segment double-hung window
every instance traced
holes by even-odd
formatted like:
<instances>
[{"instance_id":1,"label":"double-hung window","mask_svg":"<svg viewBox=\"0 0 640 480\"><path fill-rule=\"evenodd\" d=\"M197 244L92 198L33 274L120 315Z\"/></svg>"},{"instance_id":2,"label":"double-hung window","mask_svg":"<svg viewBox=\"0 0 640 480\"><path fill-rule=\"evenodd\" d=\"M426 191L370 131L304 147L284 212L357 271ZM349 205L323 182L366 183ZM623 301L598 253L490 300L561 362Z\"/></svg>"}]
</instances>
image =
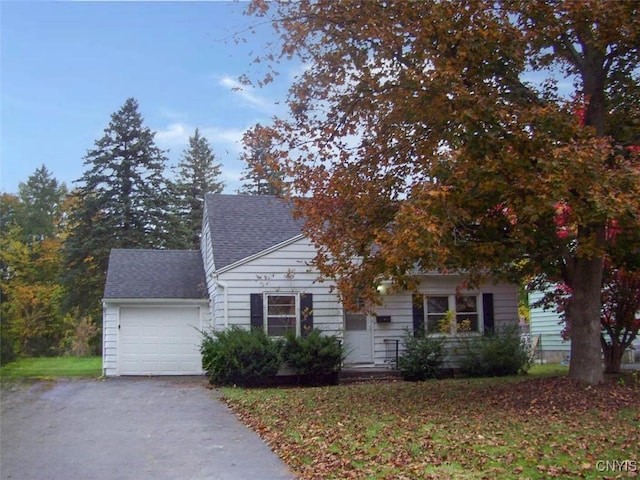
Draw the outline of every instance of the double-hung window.
<instances>
[{"instance_id":1,"label":"double-hung window","mask_svg":"<svg viewBox=\"0 0 640 480\"><path fill-rule=\"evenodd\" d=\"M476 332L480 331L479 326L479 316L478 295L461 295L455 297L456 325L457 333L468 331Z\"/></svg>"},{"instance_id":2,"label":"double-hung window","mask_svg":"<svg viewBox=\"0 0 640 480\"><path fill-rule=\"evenodd\" d=\"M481 332L481 315L480 296L472 294L454 295L447 295L437 294L435 295L425 295L425 324L427 332L432 333L438 333L453 334L467 332ZM451 312L448 319L447 313Z\"/></svg>"},{"instance_id":3,"label":"double-hung window","mask_svg":"<svg viewBox=\"0 0 640 480\"><path fill-rule=\"evenodd\" d=\"M297 294L266 294L266 320L265 325L268 336L276 336L280 337L285 335L288 331L292 331L297 334Z\"/></svg>"}]
</instances>

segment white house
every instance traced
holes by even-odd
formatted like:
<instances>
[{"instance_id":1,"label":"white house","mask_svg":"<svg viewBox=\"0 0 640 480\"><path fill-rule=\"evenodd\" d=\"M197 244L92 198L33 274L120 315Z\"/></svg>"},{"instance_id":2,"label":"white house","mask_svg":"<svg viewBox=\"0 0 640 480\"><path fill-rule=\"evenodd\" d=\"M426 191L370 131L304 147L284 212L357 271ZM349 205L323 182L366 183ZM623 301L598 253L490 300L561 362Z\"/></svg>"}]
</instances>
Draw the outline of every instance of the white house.
<instances>
[{"instance_id":1,"label":"white house","mask_svg":"<svg viewBox=\"0 0 640 480\"><path fill-rule=\"evenodd\" d=\"M103 362L105 376L202 374L199 353L200 331L208 328L223 329L233 325L262 327L270 335L279 336L292 327L300 334L313 327L338 336L343 342L347 355L345 364L388 366L390 351L408 330L434 329L447 310L456 311L458 320L469 320L472 330L483 333L484 329L518 324L517 286L503 283L487 284L476 290L457 291L462 279L459 275L425 274L417 291L384 296L382 305L371 315L345 311L329 281L321 279L313 264L316 251L312 243L301 234L301 222L292 218L290 205L274 196L261 196L207 194L205 203L200 252L184 251L112 250L104 295Z\"/></svg>"}]
</instances>

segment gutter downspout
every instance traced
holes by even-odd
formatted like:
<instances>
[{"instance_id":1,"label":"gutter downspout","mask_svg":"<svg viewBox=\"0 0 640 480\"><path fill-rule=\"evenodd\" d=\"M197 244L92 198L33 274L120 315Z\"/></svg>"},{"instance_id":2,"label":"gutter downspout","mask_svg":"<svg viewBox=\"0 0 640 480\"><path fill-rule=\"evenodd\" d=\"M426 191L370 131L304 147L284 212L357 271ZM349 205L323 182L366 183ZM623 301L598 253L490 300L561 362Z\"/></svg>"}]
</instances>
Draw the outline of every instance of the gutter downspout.
<instances>
[{"instance_id":1,"label":"gutter downspout","mask_svg":"<svg viewBox=\"0 0 640 480\"><path fill-rule=\"evenodd\" d=\"M221 287L223 291L223 315L224 329L228 328L229 324L228 311L228 287L226 283L221 281L215 275L213 279L216 288Z\"/></svg>"}]
</instances>

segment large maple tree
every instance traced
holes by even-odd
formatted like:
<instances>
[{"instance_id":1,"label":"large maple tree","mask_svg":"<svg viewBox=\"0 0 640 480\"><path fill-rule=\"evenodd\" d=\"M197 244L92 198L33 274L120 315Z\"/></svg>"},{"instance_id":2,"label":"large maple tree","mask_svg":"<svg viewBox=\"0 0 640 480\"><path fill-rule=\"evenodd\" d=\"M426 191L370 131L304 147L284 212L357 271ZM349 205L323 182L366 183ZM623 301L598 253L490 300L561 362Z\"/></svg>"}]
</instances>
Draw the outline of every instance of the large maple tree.
<instances>
[{"instance_id":1,"label":"large maple tree","mask_svg":"<svg viewBox=\"0 0 640 480\"><path fill-rule=\"evenodd\" d=\"M284 148L278 165L290 176L300 212L306 221L305 231L319 247L317 263L323 274L335 278L344 299L374 294L380 278L391 279L397 287L411 288L416 270L464 270L472 282L490 274L516 279L538 273L571 287L572 360L569 375L589 384L602 381L600 322L603 261L616 234L639 229L640 159L640 104L639 73L640 18L637 1L419 1L328 0L267 2L254 0L248 12L270 20L281 35L281 52L269 58L276 70L279 60L298 56L305 67L289 91L290 116L273 124Z\"/></svg>"}]
</instances>

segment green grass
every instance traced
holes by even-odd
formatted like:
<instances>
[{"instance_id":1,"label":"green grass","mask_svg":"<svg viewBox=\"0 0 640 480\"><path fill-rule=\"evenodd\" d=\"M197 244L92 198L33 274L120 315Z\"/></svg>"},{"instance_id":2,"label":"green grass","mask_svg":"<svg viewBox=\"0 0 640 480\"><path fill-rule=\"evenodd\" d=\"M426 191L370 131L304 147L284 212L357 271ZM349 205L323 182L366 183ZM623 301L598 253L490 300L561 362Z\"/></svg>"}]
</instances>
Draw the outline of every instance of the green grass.
<instances>
[{"instance_id":1,"label":"green grass","mask_svg":"<svg viewBox=\"0 0 640 480\"><path fill-rule=\"evenodd\" d=\"M569 365L551 364L535 364L529 369L528 374L533 377L543 377L564 375L568 374L569 370Z\"/></svg>"},{"instance_id":2,"label":"green grass","mask_svg":"<svg viewBox=\"0 0 640 480\"><path fill-rule=\"evenodd\" d=\"M0 377L4 379L35 378L68 377L99 377L102 373L102 360L100 356L81 358L71 357L52 357L30 358L21 359L10 363L0 368Z\"/></svg>"},{"instance_id":3,"label":"green grass","mask_svg":"<svg viewBox=\"0 0 640 480\"><path fill-rule=\"evenodd\" d=\"M566 377L568 367L556 365L537 365L528 375L500 378L458 379L436 380L416 383L402 382L378 383L315 388L261 389L226 388L222 390L225 399L241 420L259 433L301 479L389 479L393 478L450 479L595 478L625 476L628 472L598 471L599 461L612 460L638 462L637 445L640 440L640 386L631 376L625 384L614 381L588 388Z\"/></svg>"}]
</instances>

